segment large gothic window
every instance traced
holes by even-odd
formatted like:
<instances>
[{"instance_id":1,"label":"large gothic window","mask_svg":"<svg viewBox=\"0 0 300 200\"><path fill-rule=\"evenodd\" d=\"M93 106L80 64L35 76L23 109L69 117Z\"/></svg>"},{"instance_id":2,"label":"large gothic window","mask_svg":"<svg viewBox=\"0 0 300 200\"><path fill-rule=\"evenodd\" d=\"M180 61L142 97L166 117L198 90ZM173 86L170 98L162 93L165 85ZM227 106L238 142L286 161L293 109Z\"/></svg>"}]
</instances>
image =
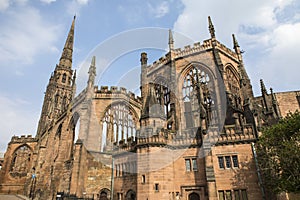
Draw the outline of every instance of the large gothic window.
<instances>
[{"instance_id":1,"label":"large gothic window","mask_svg":"<svg viewBox=\"0 0 300 200\"><path fill-rule=\"evenodd\" d=\"M226 68L227 84L228 89L230 92L229 99L232 106L236 108L241 108L241 98L239 93L240 91L239 81L238 79L232 70L228 67Z\"/></svg>"},{"instance_id":2,"label":"large gothic window","mask_svg":"<svg viewBox=\"0 0 300 200\"><path fill-rule=\"evenodd\" d=\"M213 83L209 74L209 73L197 66L192 66L184 78L182 88L182 97L184 109L185 125L186 128L196 127L200 126L200 117L206 118L208 124L212 119L212 114L211 110L215 103L215 93L213 89L214 88Z\"/></svg>"},{"instance_id":3,"label":"large gothic window","mask_svg":"<svg viewBox=\"0 0 300 200\"><path fill-rule=\"evenodd\" d=\"M164 106L164 113L168 118L168 114L170 111L170 91L168 86L167 85L166 81L162 79L158 79L160 80L155 81L155 91L157 99L159 103L159 104Z\"/></svg>"},{"instance_id":4,"label":"large gothic window","mask_svg":"<svg viewBox=\"0 0 300 200\"><path fill-rule=\"evenodd\" d=\"M103 127L102 132L102 149L107 146L113 143L114 144L119 144L127 142L133 139L136 135L136 126L134 117L131 110L129 108L126 104L120 103L116 103L118 104L112 104L106 111L102 120Z\"/></svg>"},{"instance_id":5,"label":"large gothic window","mask_svg":"<svg viewBox=\"0 0 300 200\"><path fill-rule=\"evenodd\" d=\"M15 151L12 157L12 159L10 169L10 173L14 176L26 176L28 171L29 171L30 167L32 153L30 149L27 145L22 145Z\"/></svg>"},{"instance_id":6,"label":"large gothic window","mask_svg":"<svg viewBox=\"0 0 300 200\"><path fill-rule=\"evenodd\" d=\"M233 94L238 94L239 92L239 83L238 79L234 73L231 69L227 67L226 69L226 73L227 77L228 88L231 92Z\"/></svg>"}]
</instances>

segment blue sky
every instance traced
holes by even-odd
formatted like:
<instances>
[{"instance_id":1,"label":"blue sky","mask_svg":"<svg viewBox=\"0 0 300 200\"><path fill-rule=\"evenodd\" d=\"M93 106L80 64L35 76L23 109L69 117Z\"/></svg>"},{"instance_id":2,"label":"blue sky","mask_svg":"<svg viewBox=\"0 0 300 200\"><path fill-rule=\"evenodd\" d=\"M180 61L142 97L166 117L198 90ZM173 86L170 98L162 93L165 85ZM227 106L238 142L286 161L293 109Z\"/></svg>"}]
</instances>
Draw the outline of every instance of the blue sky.
<instances>
[{"instance_id":1,"label":"blue sky","mask_svg":"<svg viewBox=\"0 0 300 200\"><path fill-rule=\"evenodd\" d=\"M215 26L217 39L232 49L231 33L235 33L241 47L245 51L243 55L247 71L251 79L255 94L259 94L259 79L263 78L267 87L273 87L275 92L287 91L300 89L299 75L300 67L299 51L300 41L300 2L296 0L208 0L147 0L143 1L137 0L108 1L102 0L71 0L67 1L57 0L0 0L0 112L0 152L5 150L12 135L35 134L44 94L49 77L59 59L74 13L76 16L74 62L73 67L85 75L85 66L93 52L104 47L104 44L112 44L107 52L119 46L115 42L111 42L113 38L136 29L156 28L161 29L163 34L167 29L172 29L175 33L175 47L181 47L197 41L201 42L209 37L208 31L207 16L211 16ZM105 76L98 77L98 84L115 84L113 76L119 77L126 71L132 69L138 72L140 50L129 52L108 63L104 60L97 59L97 65L111 65L113 69L107 71ZM150 50L149 61L153 61L159 57L167 46L167 35L165 35L165 43L159 48ZM143 37L143 33L134 37L128 42L134 42L136 38ZM181 40L180 35L186 36L187 40ZM191 41L186 44L181 41ZM123 83L127 76L123 76ZM78 81L85 82L83 78Z\"/></svg>"}]
</instances>

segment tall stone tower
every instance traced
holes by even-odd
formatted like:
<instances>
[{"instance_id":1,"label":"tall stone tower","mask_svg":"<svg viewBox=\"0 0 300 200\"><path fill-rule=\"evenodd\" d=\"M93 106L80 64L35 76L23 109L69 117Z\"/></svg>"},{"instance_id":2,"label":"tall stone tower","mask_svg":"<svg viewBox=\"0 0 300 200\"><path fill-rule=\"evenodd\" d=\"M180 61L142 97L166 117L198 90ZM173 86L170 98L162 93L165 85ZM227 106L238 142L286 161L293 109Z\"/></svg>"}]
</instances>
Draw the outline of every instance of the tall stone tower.
<instances>
[{"instance_id":1,"label":"tall stone tower","mask_svg":"<svg viewBox=\"0 0 300 200\"><path fill-rule=\"evenodd\" d=\"M74 38L75 15L65 43L62 54L60 58L59 63L56 67L49 80L49 82L45 93L43 105L37 131L37 137L39 137L54 123L55 119L67 109L69 105L73 98L75 86L75 73L73 77L72 63Z\"/></svg>"}]
</instances>

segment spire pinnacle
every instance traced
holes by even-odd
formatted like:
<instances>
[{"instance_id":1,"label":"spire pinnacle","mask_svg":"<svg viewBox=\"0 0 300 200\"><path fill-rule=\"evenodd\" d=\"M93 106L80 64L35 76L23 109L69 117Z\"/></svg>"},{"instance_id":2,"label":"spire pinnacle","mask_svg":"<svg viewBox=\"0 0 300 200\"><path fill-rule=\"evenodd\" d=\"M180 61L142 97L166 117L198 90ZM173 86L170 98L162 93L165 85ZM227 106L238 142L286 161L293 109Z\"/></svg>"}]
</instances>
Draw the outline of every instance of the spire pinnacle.
<instances>
[{"instance_id":1,"label":"spire pinnacle","mask_svg":"<svg viewBox=\"0 0 300 200\"><path fill-rule=\"evenodd\" d=\"M95 78L96 76L96 57L94 56L93 55L92 59L88 73L89 74L88 85L92 87L93 87Z\"/></svg>"},{"instance_id":2,"label":"spire pinnacle","mask_svg":"<svg viewBox=\"0 0 300 200\"><path fill-rule=\"evenodd\" d=\"M264 83L262 79L260 79L260 85L262 94L267 94L267 91Z\"/></svg>"},{"instance_id":3,"label":"spire pinnacle","mask_svg":"<svg viewBox=\"0 0 300 200\"><path fill-rule=\"evenodd\" d=\"M234 49L237 49L235 48L240 47L238 43L234 34L232 34L233 39Z\"/></svg>"},{"instance_id":4,"label":"spire pinnacle","mask_svg":"<svg viewBox=\"0 0 300 200\"><path fill-rule=\"evenodd\" d=\"M211 36L211 38L215 38L215 32L214 25L213 24L210 16L208 16L209 27L209 31Z\"/></svg>"},{"instance_id":5,"label":"spire pinnacle","mask_svg":"<svg viewBox=\"0 0 300 200\"><path fill-rule=\"evenodd\" d=\"M70 68L72 67L72 56L73 52L74 36L74 31L76 15L75 15L73 19L72 24L69 31L65 44L63 49L62 56L61 55L59 66L64 66Z\"/></svg>"},{"instance_id":6,"label":"spire pinnacle","mask_svg":"<svg viewBox=\"0 0 300 200\"><path fill-rule=\"evenodd\" d=\"M173 35L171 29L169 29L169 44L168 42L169 46L169 50L173 50L174 48L174 42Z\"/></svg>"}]
</instances>

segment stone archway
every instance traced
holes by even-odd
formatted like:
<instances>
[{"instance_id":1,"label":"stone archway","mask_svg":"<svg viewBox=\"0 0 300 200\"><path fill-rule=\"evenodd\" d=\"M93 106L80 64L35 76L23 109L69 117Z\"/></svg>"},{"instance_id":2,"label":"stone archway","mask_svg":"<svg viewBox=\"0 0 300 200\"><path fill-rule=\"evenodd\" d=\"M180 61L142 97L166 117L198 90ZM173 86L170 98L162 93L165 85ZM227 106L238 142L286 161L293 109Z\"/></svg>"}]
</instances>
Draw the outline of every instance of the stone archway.
<instances>
[{"instance_id":1,"label":"stone archway","mask_svg":"<svg viewBox=\"0 0 300 200\"><path fill-rule=\"evenodd\" d=\"M110 198L110 190L106 188L102 189L101 189L99 193L99 200L109 200Z\"/></svg>"},{"instance_id":2,"label":"stone archway","mask_svg":"<svg viewBox=\"0 0 300 200\"><path fill-rule=\"evenodd\" d=\"M132 190L128 190L127 194L126 192L125 200L136 200L136 193Z\"/></svg>"},{"instance_id":3,"label":"stone archway","mask_svg":"<svg viewBox=\"0 0 300 200\"><path fill-rule=\"evenodd\" d=\"M190 194L189 193L189 198L187 199L192 200L200 200L200 198L199 194L198 194L194 192Z\"/></svg>"}]
</instances>

